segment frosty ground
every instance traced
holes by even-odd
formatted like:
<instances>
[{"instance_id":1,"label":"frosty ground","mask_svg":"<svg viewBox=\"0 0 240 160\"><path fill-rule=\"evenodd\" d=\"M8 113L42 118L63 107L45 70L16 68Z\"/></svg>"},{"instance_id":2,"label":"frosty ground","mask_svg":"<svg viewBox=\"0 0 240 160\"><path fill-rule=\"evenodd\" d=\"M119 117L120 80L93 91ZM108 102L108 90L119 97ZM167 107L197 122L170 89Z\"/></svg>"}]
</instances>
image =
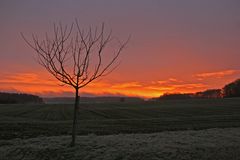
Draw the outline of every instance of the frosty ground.
<instances>
[{"instance_id":1,"label":"frosty ground","mask_svg":"<svg viewBox=\"0 0 240 160\"><path fill-rule=\"evenodd\" d=\"M206 160L240 160L240 98L232 99L207 99L185 100L177 100L153 102L129 103L81 103L78 116L77 144L75 148L70 148L73 108L73 104L4 104L0 105L0 160L88 160L136 160L140 159L145 160Z\"/></svg>"},{"instance_id":2,"label":"frosty ground","mask_svg":"<svg viewBox=\"0 0 240 160\"><path fill-rule=\"evenodd\" d=\"M170 160L208 160L206 159L215 160L240 160L240 128L228 128L222 129L216 128L214 129L210 129L194 131L193 130L183 131L170 131L148 134L125 134L98 136L93 134L84 136L77 136L77 143L76 147L72 148L69 147L69 143L71 138L70 136L62 136L44 137L32 138L23 140L18 138L9 140L0 140L0 160L47 160L45 159L57 160L65 159L72 160L122 160L155 160L159 159Z\"/></svg>"}]
</instances>

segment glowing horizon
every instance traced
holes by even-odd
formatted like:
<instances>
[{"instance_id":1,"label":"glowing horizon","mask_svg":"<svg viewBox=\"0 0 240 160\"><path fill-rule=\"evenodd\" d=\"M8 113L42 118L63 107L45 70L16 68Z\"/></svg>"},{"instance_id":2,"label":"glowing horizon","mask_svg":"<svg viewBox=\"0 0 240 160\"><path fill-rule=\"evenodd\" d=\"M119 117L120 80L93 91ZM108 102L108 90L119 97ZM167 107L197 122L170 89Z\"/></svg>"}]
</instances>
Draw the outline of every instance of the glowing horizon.
<instances>
[{"instance_id":1,"label":"glowing horizon","mask_svg":"<svg viewBox=\"0 0 240 160\"><path fill-rule=\"evenodd\" d=\"M192 77L198 77L194 82L187 82L183 80L179 80L175 78L169 78L165 80L161 80L148 82L140 82L136 81L126 82L108 82L103 80L94 82L90 84L86 87L80 89L80 94L84 96L129 96L147 98L159 97L165 93L193 93L201 91L208 89L218 89L205 82L215 76L218 76L219 79L223 79L236 76L240 71L238 70L225 70L223 71L202 73L198 74L192 75ZM61 83L46 73L42 73L44 76L34 73L19 73L14 75L12 74L7 74L0 79L0 87L1 91L12 92L27 93L34 94L45 97L62 96L74 96L74 89L70 86L65 85L65 86L60 85ZM225 84L222 84L222 86L218 88L222 88Z\"/></svg>"}]
</instances>

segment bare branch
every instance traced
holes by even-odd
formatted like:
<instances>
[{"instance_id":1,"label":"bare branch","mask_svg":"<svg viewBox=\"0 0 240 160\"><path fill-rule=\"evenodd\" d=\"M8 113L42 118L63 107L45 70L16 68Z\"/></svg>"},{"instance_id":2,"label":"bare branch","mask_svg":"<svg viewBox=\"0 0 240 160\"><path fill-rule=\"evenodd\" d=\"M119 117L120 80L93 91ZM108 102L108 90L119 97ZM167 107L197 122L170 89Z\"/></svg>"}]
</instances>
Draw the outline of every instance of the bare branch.
<instances>
[{"instance_id":1,"label":"bare branch","mask_svg":"<svg viewBox=\"0 0 240 160\"><path fill-rule=\"evenodd\" d=\"M123 49L124 49L130 38L130 36L123 44L118 40L119 46L115 52L113 52L113 56L107 64L103 64L103 60L104 58L103 54L105 50L109 43L113 41L112 35L112 31L106 32L104 23L102 23L101 28L95 27L96 28L89 27L88 30L83 30L80 26L78 20L75 20L75 25L73 22L69 28L66 24L64 27L61 23L53 25L53 34L52 38L48 33L45 33L45 37L40 41L36 34L32 34L32 40L30 41L25 37L23 33L20 33L23 39L37 54L38 63L41 65L51 74L58 80L64 84L66 84L78 89L83 87L87 85L96 79L102 76L105 76L112 72L119 65L114 65Z\"/></svg>"},{"instance_id":2,"label":"bare branch","mask_svg":"<svg viewBox=\"0 0 240 160\"><path fill-rule=\"evenodd\" d=\"M32 34L31 41L27 40L23 34L24 33L20 33L24 41L37 53L37 57L38 63L44 67L48 72L60 82L64 85L68 85L74 87L75 91L75 102L73 123L72 134L72 141L71 145L74 146L75 144L76 129L77 117L77 113L79 101L79 89L88 85L88 84L101 77L110 74L119 64L115 65L117 61L120 54L126 46L130 38L130 36L126 42L122 43L118 40L119 45L116 50L112 52L112 58L105 64L103 53L113 40L112 35L112 31L106 32L104 23L102 23L101 29L89 27L89 29L85 31L81 29L77 20L75 20L75 26L73 22L70 26L63 26L60 22L58 25L54 24L53 27L53 34L52 38L47 32L41 41L35 34Z\"/></svg>"}]
</instances>

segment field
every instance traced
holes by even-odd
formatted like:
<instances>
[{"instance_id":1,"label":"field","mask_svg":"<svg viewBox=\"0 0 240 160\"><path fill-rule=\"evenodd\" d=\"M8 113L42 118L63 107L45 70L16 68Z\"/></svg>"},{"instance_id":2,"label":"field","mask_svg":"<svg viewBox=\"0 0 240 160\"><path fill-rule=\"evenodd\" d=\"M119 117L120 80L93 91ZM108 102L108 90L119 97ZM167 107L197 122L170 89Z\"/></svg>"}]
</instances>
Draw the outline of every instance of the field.
<instances>
[{"instance_id":1,"label":"field","mask_svg":"<svg viewBox=\"0 0 240 160\"><path fill-rule=\"evenodd\" d=\"M240 98L232 99L209 99L187 100L173 100L157 102L125 103L80 103L78 122L78 139L77 146L73 149L67 147L70 141L73 107L71 104L44 104L0 105L0 156L3 155L0 159L105 159L204 159L240 159L240 142Z\"/></svg>"},{"instance_id":2,"label":"field","mask_svg":"<svg viewBox=\"0 0 240 160\"><path fill-rule=\"evenodd\" d=\"M78 135L93 134L100 135L126 133L150 133L163 131L186 130L195 130L211 128L240 127L240 99L215 99L210 100L187 100L169 101L155 102L133 103L85 103L80 105L78 120ZM45 104L41 105L29 104L24 104L22 105L0 105L0 139L25 138L31 138L41 136L48 136L69 135L71 131L73 109L73 105L55 104Z\"/></svg>"}]
</instances>

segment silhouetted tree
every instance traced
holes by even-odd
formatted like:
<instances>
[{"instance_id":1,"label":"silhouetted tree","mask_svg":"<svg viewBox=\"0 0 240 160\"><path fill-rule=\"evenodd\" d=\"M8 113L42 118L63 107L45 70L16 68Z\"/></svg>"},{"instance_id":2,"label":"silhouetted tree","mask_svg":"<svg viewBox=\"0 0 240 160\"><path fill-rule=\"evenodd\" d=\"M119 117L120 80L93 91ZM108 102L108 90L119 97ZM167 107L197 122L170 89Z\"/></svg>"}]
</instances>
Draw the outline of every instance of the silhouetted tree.
<instances>
[{"instance_id":1,"label":"silhouetted tree","mask_svg":"<svg viewBox=\"0 0 240 160\"><path fill-rule=\"evenodd\" d=\"M8 104L25 103L43 103L43 99L37 96L29 94L15 93L6 93L0 92L0 104Z\"/></svg>"},{"instance_id":2,"label":"silhouetted tree","mask_svg":"<svg viewBox=\"0 0 240 160\"><path fill-rule=\"evenodd\" d=\"M160 100L170 100L185 99L190 99L194 96L193 95L192 93L187 94L189 93L166 93L159 97Z\"/></svg>"},{"instance_id":3,"label":"silhouetted tree","mask_svg":"<svg viewBox=\"0 0 240 160\"><path fill-rule=\"evenodd\" d=\"M221 98L222 96L222 90L220 89L211 89L204 91L195 93L194 97L197 98Z\"/></svg>"},{"instance_id":4,"label":"silhouetted tree","mask_svg":"<svg viewBox=\"0 0 240 160\"><path fill-rule=\"evenodd\" d=\"M207 98L222 98L222 90L220 89L210 89L205 91L194 93L166 93L159 97L159 100L166 99L164 100L168 100L185 99L190 99Z\"/></svg>"},{"instance_id":5,"label":"silhouetted tree","mask_svg":"<svg viewBox=\"0 0 240 160\"><path fill-rule=\"evenodd\" d=\"M240 97L240 79L237 80L224 86L223 91L223 96L226 97Z\"/></svg>"},{"instance_id":6,"label":"silhouetted tree","mask_svg":"<svg viewBox=\"0 0 240 160\"><path fill-rule=\"evenodd\" d=\"M33 49L36 51L38 58L38 62L50 73L59 81L74 88L75 92L75 100L73 121L72 134L72 139L71 146L75 145L76 128L77 120L77 114L79 103L79 89L84 87L93 81L97 79L110 73L117 65L115 64L120 54L127 44L128 40L123 43L120 42L116 39L112 39L112 31L106 32L104 24L103 23L100 29L98 27L94 28L90 27L86 30L81 29L77 20L69 26L68 25L64 26L60 23L58 26L54 24L53 29L53 36L51 37L46 33L45 37L41 40L34 34L32 34L32 40L31 42L26 39L22 33L21 34L26 43ZM107 56L102 54L108 52L115 47L110 48L110 42L113 42L113 40L117 40L117 49L112 50L112 57L105 57Z\"/></svg>"}]
</instances>

